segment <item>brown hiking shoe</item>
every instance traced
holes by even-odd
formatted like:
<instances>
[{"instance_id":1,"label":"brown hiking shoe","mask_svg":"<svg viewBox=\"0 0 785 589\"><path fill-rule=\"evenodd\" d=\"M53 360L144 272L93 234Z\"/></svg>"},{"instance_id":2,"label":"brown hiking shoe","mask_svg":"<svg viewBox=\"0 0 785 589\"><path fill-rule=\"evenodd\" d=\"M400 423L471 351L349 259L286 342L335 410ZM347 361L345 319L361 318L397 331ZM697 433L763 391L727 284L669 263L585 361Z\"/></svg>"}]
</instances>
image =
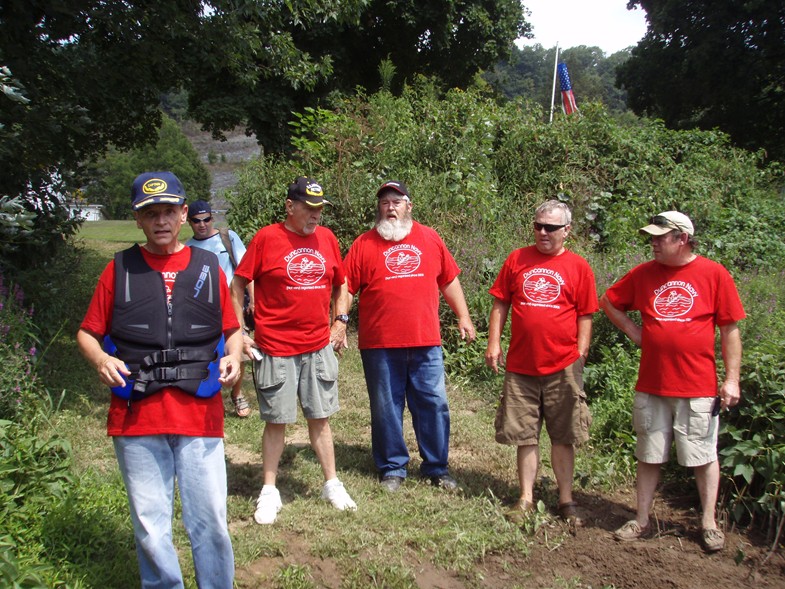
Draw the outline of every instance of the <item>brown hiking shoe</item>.
<instances>
[{"instance_id":1,"label":"brown hiking shoe","mask_svg":"<svg viewBox=\"0 0 785 589\"><path fill-rule=\"evenodd\" d=\"M644 527L641 527L639 523L635 520L630 520L614 532L613 535L616 540L623 541L634 541L642 538L648 535L650 531L650 524L648 524Z\"/></svg>"},{"instance_id":2,"label":"brown hiking shoe","mask_svg":"<svg viewBox=\"0 0 785 589\"><path fill-rule=\"evenodd\" d=\"M505 513L505 517L509 520L515 523L520 523L524 521L527 516L535 511L535 506L533 502L524 499L520 499Z\"/></svg>"},{"instance_id":3,"label":"brown hiking shoe","mask_svg":"<svg viewBox=\"0 0 785 589\"><path fill-rule=\"evenodd\" d=\"M721 530L714 528L710 529L703 529L701 535L704 548L709 553L721 551L724 547L725 541L725 535Z\"/></svg>"}]
</instances>

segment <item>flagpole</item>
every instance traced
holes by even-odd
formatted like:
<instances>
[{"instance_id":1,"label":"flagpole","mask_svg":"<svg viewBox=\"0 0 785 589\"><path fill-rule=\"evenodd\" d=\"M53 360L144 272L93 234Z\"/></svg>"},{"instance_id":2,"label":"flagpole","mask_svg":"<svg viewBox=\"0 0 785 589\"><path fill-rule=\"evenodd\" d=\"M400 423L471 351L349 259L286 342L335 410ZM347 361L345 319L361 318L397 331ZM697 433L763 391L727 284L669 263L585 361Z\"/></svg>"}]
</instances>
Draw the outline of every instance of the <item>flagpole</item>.
<instances>
[{"instance_id":1,"label":"flagpole","mask_svg":"<svg viewBox=\"0 0 785 589\"><path fill-rule=\"evenodd\" d=\"M555 49L556 49L555 53L554 68L553 78L552 95L550 111L550 116L549 123L552 123L554 108L555 93L557 73L557 68L559 52L559 45L557 40Z\"/></svg>"}]
</instances>

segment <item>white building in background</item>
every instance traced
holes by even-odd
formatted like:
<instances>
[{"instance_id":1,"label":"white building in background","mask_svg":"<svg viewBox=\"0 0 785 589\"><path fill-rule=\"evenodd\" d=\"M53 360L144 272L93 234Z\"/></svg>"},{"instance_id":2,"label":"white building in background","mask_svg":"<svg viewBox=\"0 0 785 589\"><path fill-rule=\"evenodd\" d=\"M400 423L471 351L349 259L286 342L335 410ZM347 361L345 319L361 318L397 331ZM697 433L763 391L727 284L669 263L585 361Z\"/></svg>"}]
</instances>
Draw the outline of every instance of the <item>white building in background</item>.
<instances>
[{"instance_id":1,"label":"white building in background","mask_svg":"<svg viewBox=\"0 0 785 589\"><path fill-rule=\"evenodd\" d=\"M96 221L105 220L102 211L103 205L87 204L72 202L68 204L69 213L71 218L81 218L86 221Z\"/></svg>"}]
</instances>

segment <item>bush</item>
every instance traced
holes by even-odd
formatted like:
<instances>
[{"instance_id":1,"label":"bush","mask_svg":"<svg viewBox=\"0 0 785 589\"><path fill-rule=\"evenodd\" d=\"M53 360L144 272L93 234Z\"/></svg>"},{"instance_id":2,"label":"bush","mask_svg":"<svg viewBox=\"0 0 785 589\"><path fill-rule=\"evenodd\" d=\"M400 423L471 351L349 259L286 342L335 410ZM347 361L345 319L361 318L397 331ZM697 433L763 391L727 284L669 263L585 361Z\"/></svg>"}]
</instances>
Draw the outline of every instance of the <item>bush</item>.
<instances>
[{"instance_id":1,"label":"bush","mask_svg":"<svg viewBox=\"0 0 785 589\"><path fill-rule=\"evenodd\" d=\"M209 200L210 175L195 149L178 125L170 117L164 116L158 134L158 139L156 144L124 152L112 148L106 157L94 165L86 192L86 196L91 202L102 204L104 214L110 219L128 219L132 217L130 205L130 189L134 178L142 172L168 170L176 174L181 181L191 202L198 199Z\"/></svg>"},{"instance_id":2,"label":"bush","mask_svg":"<svg viewBox=\"0 0 785 589\"><path fill-rule=\"evenodd\" d=\"M595 271L599 294L636 264L651 258L649 243L638 231L654 213L675 208L688 214L697 226L699 253L725 264L750 293L747 303L750 319L741 325L750 359L759 363L755 350L785 338L781 304L785 293L758 295L782 279L771 275L785 267L785 242L770 237L785 233L785 201L782 194L783 170L777 163L765 167L762 156L732 147L724 134L714 131L670 131L661 122L642 119L626 125L618 123L599 104L586 105L580 117L558 116L548 125L540 108L520 101L501 104L479 90L439 92L427 79L418 79L397 98L386 91L344 99L333 110L311 109L293 115L293 158L263 157L247 165L237 186L229 193L231 223L247 240L261 226L281 219L286 186L299 174L317 178L336 205L324 213L324 223L335 231L344 252L358 235L372 226L375 210L374 193L384 179L403 179L411 188L415 219L438 230L463 270L460 279L479 335L477 344L467 345L456 334L452 312L445 303L441 308L445 361L449 376L484 387L490 374L484 366L484 342L492 299L487 292L508 253L532 242L530 227L534 208L548 198L558 198L573 207L573 228L567 247L588 259ZM595 464L600 476L631 476L634 469L631 409L639 351L601 314L597 314L586 379L595 418L591 443L604 457ZM764 373L745 359L744 372ZM750 300L766 301L751 309ZM750 424L739 424L742 437ZM747 379L743 386L759 386Z\"/></svg>"},{"instance_id":3,"label":"bush","mask_svg":"<svg viewBox=\"0 0 785 589\"><path fill-rule=\"evenodd\" d=\"M45 516L64 499L70 482L70 445L52 428L49 420L54 408L48 393L36 375L36 330L32 324L32 310L25 307L23 291L16 285L7 286L0 273L0 330L2 337L0 344L0 364L4 367L0 374L0 577L6 586L37 587L55 585L56 572L47 563L40 537Z\"/></svg>"}]
</instances>

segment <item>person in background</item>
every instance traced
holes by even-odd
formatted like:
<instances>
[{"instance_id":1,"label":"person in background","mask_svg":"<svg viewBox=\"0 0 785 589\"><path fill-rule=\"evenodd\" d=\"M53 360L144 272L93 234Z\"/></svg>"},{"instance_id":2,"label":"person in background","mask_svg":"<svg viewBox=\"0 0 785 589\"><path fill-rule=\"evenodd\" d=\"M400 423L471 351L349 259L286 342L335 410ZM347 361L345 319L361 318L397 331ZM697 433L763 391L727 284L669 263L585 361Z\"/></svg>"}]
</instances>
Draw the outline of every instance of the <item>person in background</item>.
<instances>
[{"instance_id":1,"label":"person in background","mask_svg":"<svg viewBox=\"0 0 785 589\"><path fill-rule=\"evenodd\" d=\"M494 298L489 321L489 332L485 361L496 373L502 364L506 369L502 395L495 422L497 442L517 446L517 466L521 497L508 515L515 521L534 509L533 489L539 465L539 435L544 421L551 441L551 461L559 492L558 512L562 518L576 525L581 523L572 493L574 472L575 446L588 440L591 418L583 385L583 371L588 355L592 329L592 314L599 310L594 276L587 260L565 249L565 241L570 233L572 216L568 205L556 200L548 200L536 209L533 222L534 245L515 250L508 256L489 292ZM501 346L501 335L511 308L511 340L506 358Z\"/></svg>"},{"instance_id":2,"label":"person in background","mask_svg":"<svg viewBox=\"0 0 785 589\"><path fill-rule=\"evenodd\" d=\"M286 424L296 423L298 399L307 423L311 444L320 463L325 481L321 496L339 510L355 510L357 506L337 477L332 433L328 418L339 410L338 391L338 364L334 351L345 339L346 322L341 320L347 312L349 301L338 241L332 232L319 224L326 201L321 185L309 178L299 177L289 187L285 203L286 217L284 221L263 227L253 237L232 281L232 295L238 319L242 317L242 301L246 286L254 282L254 340L244 334L244 348L249 357L255 358L253 367L261 416L265 423L263 438L263 485L256 504L255 521L260 524L273 524L282 508L280 493L276 485L279 462L284 449Z\"/></svg>"},{"instance_id":3,"label":"person in background","mask_svg":"<svg viewBox=\"0 0 785 589\"><path fill-rule=\"evenodd\" d=\"M236 266L241 261L246 249L240 238L234 231L227 229L219 229L215 227L215 221L210 204L203 200L196 200L188 206L188 221L194 236L184 244L190 247L196 247L213 252L218 258L219 264L227 279L229 284L232 280ZM231 391L231 398L237 417L246 418L251 412L251 408L247 400L242 393L242 375L243 370L241 365L241 374ZM248 286L252 313L253 289L253 283Z\"/></svg>"},{"instance_id":4,"label":"person in background","mask_svg":"<svg viewBox=\"0 0 785 589\"><path fill-rule=\"evenodd\" d=\"M234 574L234 558L226 520L227 482L223 440L224 413L220 387L233 385L239 376L242 350L241 332L231 302L226 280L214 254L182 245L177 238L188 214L184 187L173 173L164 171L143 173L132 182L131 201L135 221L146 237L145 243L117 253L104 269L76 338L80 351L97 372L101 381L112 389L107 424L129 500L142 587L184 587L177 551L172 541L172 522L176 479L185 529L190 540L197 585L202 589L232 589Z\"/></svg>"},{"instance_id":5,"label":"person in background","mask_svg":"<svg viewBox=\"0 0 785 589\"><path fill-rule=\"evenodd\" d=\"M476 335L458 276L460 269L437 232L413 220L411 198L405 183L388 180L377 191L376 226L354 240L345 260L350 295L359 294L359 343L370 402L372 437L372 451L382 487L391 492L397 491L406 478L409 454L403 434L403 411L408 404L422 462L420 471L433 485L451 491L458 489L458 484L448 471L450 416L446 392L439 315L439 292L457 316L461 337L473 341Z\"/></svg>"},{"instance_id":6,"label":"person in background","mask_svg":"<svg viewBox=\"0 0 785 589\"><path fill-rule=\"evenodd\" d=\"M637 437L637 515L613 533L618 541L632 541L647 536L651 530L649 515L660 476L661 464L667 463L674 439L679 465L693 468L702 507L701 538L706 552L722 551L725 541L724 533L716 526L715 512L720 476L717 454L718 416L720 409L736 406L741 398L739 386L742 346L738 322L746 316L733 279L723 266L695 253L694 225L688 216L678 211L666 211L655 216L640 231L650 238L654 259L635 267L608 289L599 302L608 319L642 349L633 410L633 421ZM725 370L724 382L718 387L715 354L715 331L718 327ZM640 311L642 326L628 316L628 311Z\"/></svg>"}]
</instances>

